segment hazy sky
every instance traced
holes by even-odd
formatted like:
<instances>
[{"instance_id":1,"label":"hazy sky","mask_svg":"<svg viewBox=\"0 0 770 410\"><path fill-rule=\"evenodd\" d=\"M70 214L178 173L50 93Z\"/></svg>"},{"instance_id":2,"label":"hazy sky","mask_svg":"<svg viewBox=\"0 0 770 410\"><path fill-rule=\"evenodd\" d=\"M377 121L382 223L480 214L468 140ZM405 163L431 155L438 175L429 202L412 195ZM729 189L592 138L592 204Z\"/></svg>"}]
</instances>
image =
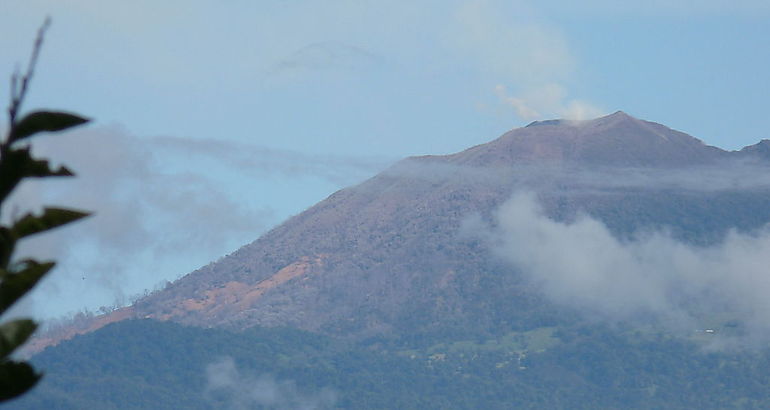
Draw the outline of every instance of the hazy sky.
<instances>
[{"instance_id":1,"label":"hazy sky","mask_svg":"<svg viewBox=\"0 0 770 410\"><path fill-rule=\"evenodd\" d=\"M52 317L84 307L97 308L179 276L256 238L263 231L346 185L360 181L405 155L450 153L488 140L533 120L558 117L589 118L618 110L681 130L725 149L736 149L770 137L765 122L770 83L770 1L681 0L633 2L590 0L579 2L558 1L432 0L413 2L350 0L307 1L301 0L220 1L0 0L0 75L10 75L16 65L26 62L35 31L47 14L53 18L27 107L65 108L95 118L94 125L67 135L40 138L37 150L71 165L81 176L75 181L26 186L16 202L72 204L99 211L90 221L29 245L27 251L56 256L63 264L26 304L25 311Z\"/></svg>"}]
</instances>

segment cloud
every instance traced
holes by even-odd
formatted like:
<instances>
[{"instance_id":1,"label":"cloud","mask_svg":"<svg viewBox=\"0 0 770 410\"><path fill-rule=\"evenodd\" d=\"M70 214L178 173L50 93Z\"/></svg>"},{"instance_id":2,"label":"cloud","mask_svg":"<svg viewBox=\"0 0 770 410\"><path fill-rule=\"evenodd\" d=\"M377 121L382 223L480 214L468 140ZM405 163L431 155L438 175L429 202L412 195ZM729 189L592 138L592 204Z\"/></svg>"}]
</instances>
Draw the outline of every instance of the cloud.
<instances>
[{"instance_id":1,"label":"cloud","mask_svg":"<svg viewBox=\"0 0 770 410\"><path fill-rule=\"evenodd\" d=\"M542 117L542 114L534 109L529 104L524 98L508 96L506 86L499 84L495 87L495 91L498 97L503 103L512 107L515 111L518 117L524 120L534 120Z\"/></svg>"},{"instance_id":2,"label":"cloud","mask_svg":"<svg viewBox=\"0 0 770 410\"><path fill-rule=\"evenodd\" d=\"M584 166L560 163L519 163L503 167L482 166L459 164L455 161L446 161L445 157L438 156L429 158L419 157L399 162L397 166L389 168L384 172L392 175L435 182L445 182L450 180L454 183L493 187L512 186L542 194L574 193L589 194L625 195L630 190L648 190L705 193L730 192L744 192L752 190L770 190L770 165L757 161L738 159L727 159L708 165L679 168L624 167L620 166L588 168ZM607 178L609 172L613 177Z\"/></svg>"},{"instance_id":3,"label":"cloud","mask_svg":"<svg viewBox=\"0 0 770 410\"><path fill-rule=\"evenodd\" d=\"M566 106L559 111L559 117L570 120L587 120L599 117L605 115L607 112L587 101L573 99L568 101Z\"/></svg>"},{"instance_id":4,"label":"cloud","mask_svg":"<svg viewBox=\"0 0 770 410\"><path fill-rule=\"evenodd\" d=\"M505 105L512 107L519 118L523 120L532 120L541 119L545 117L572 120L589 120L605 115L605 111L586 101L581 100L569 99L564 87L555 83L549 83L543 85L525 89L517 96L511 96L506 86L502 84L495 85L495 92L499 100Z\"/></svg>"},{"instance_id":5,"label":"cloud","mask_svg":"<svg viewBox=\"0 0 770 410\"><path fill-rule=\"evenodd\" d=\"M88 306L92 308L126 301L127 297L193 269L254 238L266 228L271 216L270 211L236 201L202 170L175 171L164 165L166 158L158 156L152 145L119 129L103 127L79 130L68 134L39 138L32 149L36 155L64 163L78 174L77 178L25 182L11 198L7 209L16 216L44 205L64 206L92 211L94 215L83 221L21 242L18 255L59 260L59 267L47 277L20 309L42 316L59 315Z\"/></svg>"},{"instance_id":6,"label":"cloud","mask_svg":"<svg viewBox=\"0 0 770 410\"><path fill-rule=\"evenodd\" d=\"M656 233L630 240L618 240L601 222L585 216L569 223L553 221L546 216L532 193L517 193L496 212L496 227L487 227L486 235L497 256L517 268L527 280L537 285L546 296L558 304L583 311L588 317L614 321L651 320L681 334L689 334L709 326L723 326L727 322L740 323L742 334L723 335L717 343L738 343L745 345L770 340L770 273L766 270L770 263L770 228L765 228L755 234L730 233L718 244L702 247L682 243L663 233Z\"/></svg>"},{"instance_id":7,"label":"cloud","mask_svg":"<svg viewBox=\"0 0 770 410\"><path fill-rule=\"evenodd\" d=\"M260 177L277 174L286 177L312 176L321 178L338 185L346 185L355 183L385 168L394 159L381 156L353 156L309 154L295 151L274 149L227 140L209 139L195 139L168 136L149 139L150 144L159 149L166 149L179 154L193 156L197 159L212 160L244 173Z\"/></svg>"},{"instance_id":8,"label":"cloud","mask_svg":"<svg viewBox=\"0 0 770 410\"><path fill-rule=\"evenodd\" d=\"M725 160L712 165L684 168L663 169L636 167L612 167L611 171L607 169L587 169L579 167L570 168L542 165L516 167L520 176L521 183L528 187L537 187L538 192L555 191L578 191L584 193L597 193L602 192L611 193L631 189L675 190L679 192L701 192L744 191L758 189L770 189L770 171L766 164L737 160ZM607 172L611 172L614 178L607 178Z\"/></svg>"},{"instance_id":9,"label":"cloud","mask_svg":"<svg viewBox=\"0 0 770 410\"><path fill-rule=\"evenodd\" d=\"M360 108L354 99L345 99L346 92L356 95L363 88L370 100L386 100L368 107L379 112L406 111L397 122L403 123L412 109L402 101L392 100L391 92L400 97L435 95L442 99L481 98L487 105L497 83L505 85L521 103L531 107L530 95L545 90L552 82L568 90L578 64L562 31L538 11L539 5L532 1L462 0L388 3L341 0L319 3L305 1L287 2L182 3L175 1L160 5L144 0L122 4L80 0L63 5L51 0L31 0L10 8L6 19L11 32L33 32L43 13L51 12L56 21L43 57L52 62L38 77L43 89L58 90L62 81L76 91L81 105L73 108L104 119L126 122L127 115L135 128L151 133L166 132L169 123L186 124L185 134L212 135L213 126L200 119L227 118L210 101L235 101L250 105L263 101L274 102L292 91L307 101L293 101L292 108L307 106L314 101L330 101L346 113ZM10 56L26 55L27 44L6 40ZM224 126L234 136L240 132L233 124L249 125L241 118L228 118ZM560 110L533 107L539 118L553 116ZM351 81L328 83L332 71ZM156 110L138 109L151 99ZM56 97L71 106L70 96ZM264 104L268 110L283 106ZM122 78L117 86L112 78Z\"/></svg>"},{"instance_id":10,"label":"cloud","mask_svg":"<svg viewBox=\"0 0 770 410\"><path fill-rule=\"evenodd\" d=\"M24 182L6 206L5 217L16 217L45 205L63 206L91 211L95 214L81 222L23 241L16 255L58 260L58 267L16 309L14 313L46 317L59 316L83 309L125 304L129 298L196 269L255 239L276 221L275 213L266 205L272 203L249 192L252 182L273 178L284 181L305 178L318 178L341 185L357 182L384 165L382 160L349 157L319 156L216 140L197 140L173 137L138 138L117 127L92 127L61 135L41 137L34 142L33 150L37 156L51 158L54 163L64 163L78 174L75 178Z\"/></svg>"},{"instance_id":11,"label":"cloud","mask_svg":"<svg viewBox=\"0 0 770 410\"><path fill-rule=\"evenodd\" d=\"M490 0L472 0L460 2L456 9L454 33L456 45L471 57L489 73L519 83L531 84L566 79L571 73L575 64L564 37L557 28L549 24L524 2L505 2Z\"/></svg>"},{"instance_id":12,"label":"cloud","mask_svg":"<svg viewBox=\"0 0 770 410\"><path fill-rule=\"evenodd\" d=\"M382 58L360 47L354 45L332 41L325 41L321 42L315 42L302 47L276 63L268 71L273 75L300 75L307 72L329 70L355 71L375 67L384 63Z\"/></svg>"},{"instance_id":13,"label":"cloud","mask_svg":"<svg viewBox=\"0 0 770 410\"><path fill-rule=\"evenodd\" d=\"M326 388L311 394L300 390L293 381L285 380L277 380L272 376L263 374L258 377L252 377L240 371L231 357L224 357L219 360L210 364L206 368L207 384L205 390L206 396L218 406L234 410L268 407L272 409L310 410L317 409L333 408L336 402L336 394L332 389Z\"/></svg>"},{"instance_id":14,"label":"cloud","mask_svg":"<svg viewBox=\"0 0 770 410\"><path fill-rule=\"evenodd\" d=\"M588 102L568 98L567 86L574 74L577 63L569 48L568 42L560 30L540 16L536 8L523 1L505 3L491 0L474 0L461 3L457 10L456 42L459 48L475 60L486 74L498 82L494 87L494 91L501 103L512 108L517 117L523 120L530 120L548 118L587 119L599 116L604 112Z\"/></svg>"}]
</instances>

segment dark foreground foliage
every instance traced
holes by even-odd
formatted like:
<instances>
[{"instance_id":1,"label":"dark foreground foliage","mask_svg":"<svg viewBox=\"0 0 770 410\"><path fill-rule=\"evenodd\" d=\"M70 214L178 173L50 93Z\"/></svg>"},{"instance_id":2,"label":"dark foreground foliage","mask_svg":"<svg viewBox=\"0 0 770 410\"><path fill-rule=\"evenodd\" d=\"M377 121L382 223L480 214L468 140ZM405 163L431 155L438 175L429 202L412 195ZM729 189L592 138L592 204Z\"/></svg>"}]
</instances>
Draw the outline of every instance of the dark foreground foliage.
<instances>
[{"instance_id":1,"label":"dark foreground foliage","mask_svg":"<svg viewBox=\"0 0 770 410\"><path fill-rule=\"evenodd\" d=\"M47 159L33 157L28 141L39 134L63 131L87 123L89 120L78 115L59 111L35 111L20 117L22 106L32 77L43 40L43 35L50 21L46 20L38 33L28 68L23 76L16 72L11 79L11 100L8 109L8 133L0 142L0 211L5 211L3 207L14 190L26 179L75 176L67 167L52 168ZM13 216L8 224L0 225L0 315L4 314L43 279L56 264L52 261L40 261L33 259L15 259L14 252L18 242L28 237L71 223L88 215L83 211L53 207L47 207L39 213L27 213L19 217ZM8 400L23 394L36 384L41 375L27 363L15 359L13 355L30 337L37 328L37 323L30 319L16 318L0 324L0 401Z\"/></svg>"}]
</instances>

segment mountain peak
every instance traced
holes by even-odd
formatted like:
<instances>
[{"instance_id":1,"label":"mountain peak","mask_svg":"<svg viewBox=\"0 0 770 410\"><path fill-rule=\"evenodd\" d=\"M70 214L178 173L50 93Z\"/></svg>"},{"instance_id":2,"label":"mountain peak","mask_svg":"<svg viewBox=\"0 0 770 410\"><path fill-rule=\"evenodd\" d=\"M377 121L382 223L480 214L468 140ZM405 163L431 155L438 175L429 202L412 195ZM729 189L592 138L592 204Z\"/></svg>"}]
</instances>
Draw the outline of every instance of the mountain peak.
<instances>
[{"instance_id":1,"label":"mountain peak","mask_svg":"<svg viewBox=\"0 0 770 410\"><path fill-rule=\"evenodd\" d=\"M534 121L525 126L525 128L537 126L559 125L565 124L565 120L559 119L552 119L550 120L544 120Z\"/></svg>"},{"instance_id":2,"label":"mountain peak","mask_svg":"<svg viewBox=\"0 0 770 410\"><path fill-rule=\"evenodd\" d=\"M706 145L698 139L660 124L638 119L622 111L617 111L611 114L591 120L580 121L559 119L536 121L522 128L515 129L493 141L450 156L450 160L477 166L488 166L513 165L519 163L574 163L588 165L644 167L674 167L710 163L728 152Z\"/></svg>"},{"instance_id":3,"label":"mountain peak","mask_svg":"<svg viewBox=\"0 0 770 410\"><path fill-rule=\"evenodd\" d=\"M559 119L540 120L529 123L523 128L527 128L541 126L578 126L593 123L601 123L616 122L633 121L635 122L640 120L620 110L611 114L590 120L581 120Z\"/></svg>"},{"instance_id":4,"label":"mountain peak","mask_svg":"<svg viewBox=\"0 0 770 410\"><path fill-rule=\"evenodd\" d=\"M770 140L764 139L759 142L753 145L747 146L736 152L737 156L745 158L763 161L767 161L770 157Z\"/></svg>"},{"instance_id":5,"label":"mountain peak","mask_svg":"<svg viewBox=\"0 0 770 410\"><path fill-rule=\"evenodd\" d=\"M597 126L606 125L610 125L617 126L625 124L632 125L630 124L642 125L648 122L639 119L624 112L619 110L611 114L601 117L596 118L592 120L585 121L581 122L586 125L593 125ZM652 124L661 125L655 123L648 123Z\"/></svg>"},{"instance_id":6,"label":"mountain peak","mask_svg":"<svg viewBox=\"0 0 770 410\"><path fill-rule=\"evenodd\" d=\"M637 120L636 118L632 116L621 110L619 110L615 112L606 116L599 118L610 119L626 119Z\"/></svg>"}]
</instances>

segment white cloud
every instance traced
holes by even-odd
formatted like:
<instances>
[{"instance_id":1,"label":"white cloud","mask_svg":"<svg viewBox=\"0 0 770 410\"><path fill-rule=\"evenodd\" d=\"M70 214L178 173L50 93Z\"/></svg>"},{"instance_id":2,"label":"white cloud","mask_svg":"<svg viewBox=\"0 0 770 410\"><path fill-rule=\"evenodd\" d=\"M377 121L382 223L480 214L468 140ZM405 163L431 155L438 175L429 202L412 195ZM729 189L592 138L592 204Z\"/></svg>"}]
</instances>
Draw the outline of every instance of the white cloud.
<instances>
[{"instance_id":1,"label":"white cloud","mask_svg":"<svg viewBox=\"0 0 770 410\"><path fill-rule=\"evenodd\" d=\"M560 117L569 120L586 120L596 118L605 115L607 112L599 108L587 101L583 100L573 100L568 101L566 106L560 112Z\"/></svg>"},{"instance_id":2,"label":"white cloud","mask_svg":"<svg viewBox=\"0 0 770 410\"><path fill-rule=\"evenodd\" d=\"M574 66L574 58L569 51L565 38L555 26L550 25L536 14L535 10L522 1L506 2L490 0L471 0L460 3L455 14L456 24L452 28L455 42L458 47L480 65L485 71L510 81L527 84L561 80L569 76Z\"/></svg>"},{"instance_id":3,"label":"white cloud","mask_svg":"<svg viewBox=\"0 0 770 410\"><path fill-rule=\"evenodd\" d=\"M536 87L525 89L517 96L511 96L506 86L499 84L494 88L499 100L504 104L513 108L517 116L523 120L532 120L548 118L558 118L572 120L586 120L596 118L606 114L606 112L590 103L582 100L568 99L566 89L561 85L554 83L548 83Z\"/></svg>"},{"instance_id":4,"label":"white cloud","mask_svg":"<svg viewBox=\"0 0 770 410\"><path fill-rule=\"evenodd\" d=\"M495 88L495 91L498 97L503 103L512 107L515 111L518 117L524 120L532 120L541 118L542 116L539 112L532 108L526 100L522 98L509 96L506 87L499 83Z\"/></svg>"},{"instance_id":5,"label":"white cloud","mask_svg":"<svg viewBox=\"0 0 770 410\"><path fill-rule=\"evenodd\" d=\"M272 409L283 410L309 410L333 408L336 402L336 394L332 389L326 388L312 394L301 391L292 380L277 380L270 375L264 374L257 377L252 377L240 371L231 357L224 357L219 360L208 365L206 369L207 384L205 390L206 396L218 406L227 406L223 408L235 410L267 407Z\"/></svg>"},{"instance_id":6,"label":"white cloud","mask_svg":"<svg viewBox=\"0 0 770 410\"><path fill-rule=\"evenodd\" d=\"M453 75L459 65L470 70L468 81L480 80L478 88L489 96L496 84L503 84L514 91L510 104L533 107L532 94L542 93L552 82L567 90L577 65L565 35L538 11L539 5L529 1L469 0L387 3L364 1L337 0L321 3L304 1L288 2L165 2L161 5L145 0L127 3L78 0L64 4L49 0L32 0L11 6L0 20L12 32L33 33L45 13L53 14L54 22L42 60L48 71L41 71L38 80L57 84L65 80L85 101L74 109L111 119L127 115L94 105L91 100L105 100L119 95L124 100L155 98L164 120L182 122L179 113L162 106L171 101L194 111L215 101L243 99L255 96L276 85L302 80L299 67L317 66L352 67L359 73L386 69L395 72L401 81L412 81L408 88L424 88L426 93L435 92L424 79ZM7 62L0 57L0 67L11 68L18 57L26 55L28 44L11 37L0 41L5 46ZM528 117L555 115L556 109L531 108L518 111ZM313 81L322 84L327 78L318 75ZM187 96L187 101L179 101L178 95ZM145 96L135 91L147 89Z\"/></svg>"},{"instance_id":7,"label":"white cloud","mask_svg":"<svg viewBox=\"0 0 770 410\"><path fill-rule=\"evenodd\" d=\"M731 342L751 343L770 339L770 271L770 228L755 234L729 233L723 242L706 247L697 247L680 242L661 232L628 241L619 240L600 222L584 216L571 223L556 222L545 216L532 194L518 193L502 206L496 214L498 225L488 232L497 255L517 268L530 281L538 285L544 294L557 303L583 311L590 317L611 320L634 320L653 317L657 323L684 334L731 319L739 321L747 332Z\"/></svg>"},{"instance_id":8,"label":"white cloud","mask_svg":"<svg viewBox=\"0 0 770 410\"><path fill-rule=\"evenodd\" d=\"M284 181L308 178L329 182L334 187L357 182L387 164L383 159L312 155L219 140L198 140L176 137L138 138L116 127L87 127L67 134L43 136L34 141L33 152L56 163L63 163L76 172L77 177L54 180L33 180L25 182L6 205L6 216L18 216L43 205L61 206L93 211L94 215L75 224L23 241L16 255L58 260L59 265L16 310L16 314L27 314L47 318L59 316L83 309L127 303L130 297L194 270L255 239L277 220L257 186L258 181L277 177Z\"/></svg>"},{"instance_id":9,"label":"white cloud","mask_svg":"<svg viewBox=\"0 0 770 410\"><path fill-rule=\"evenodd\" d=\"M166 136L147 139L147 143L155 149L166 150L175 155L184 155L197 160L214 161L236 170L240 173L260 178L276 174L287 177L314 176L328 181L340 186L344 186L356 183L384 168L395 160L394 159L372 155L364 157L355 156L310 154L294 151L275 149L230 141L211 139L196 139Z\"/></svg>"},{"instance_id":10,"label":"white cloud","mask_svg":"<svg viewBox=\"0 0 770 410\"><path fill-rule=\"evenodd\" d=\"M63 163L76 172L77 177L54 180L29 180L10 198L7 208L17 215L47 204L93 211L93 216L69 226L25 240L20 245L17 255L56 259L60 264L23 303L18 311L46 317L61 315L87 307L92 308L126 302L127 297L188 272L255 238L267 225L271 218L270 212L236 200L202 169L174 170L164 165L166 157L159 156L152 145L119 129L109 128L87 128L66 134L42 137L35 141L33 152L56 163Z\"/></svg>"},{"instance_id":11,"label":"white cloud","mask_svg":"<svg viewBox=\"0 0 770 410\"><path fill-rule=\"evenodd\" d=\"M512 108L517 117L523 120L551 118L586 119L601 115L602 111L588 102L568 98L567 85L573 78L577 64L575 56L571 53L567 40L560 30L540 16L535 7L524 1L504 2L489 0L474 0L461 3L456 14L457 23L455 37L458 48L475 61L487 77L494 78L497 83L493 89L501 103Z\"/></svg>"}]
</instances>

